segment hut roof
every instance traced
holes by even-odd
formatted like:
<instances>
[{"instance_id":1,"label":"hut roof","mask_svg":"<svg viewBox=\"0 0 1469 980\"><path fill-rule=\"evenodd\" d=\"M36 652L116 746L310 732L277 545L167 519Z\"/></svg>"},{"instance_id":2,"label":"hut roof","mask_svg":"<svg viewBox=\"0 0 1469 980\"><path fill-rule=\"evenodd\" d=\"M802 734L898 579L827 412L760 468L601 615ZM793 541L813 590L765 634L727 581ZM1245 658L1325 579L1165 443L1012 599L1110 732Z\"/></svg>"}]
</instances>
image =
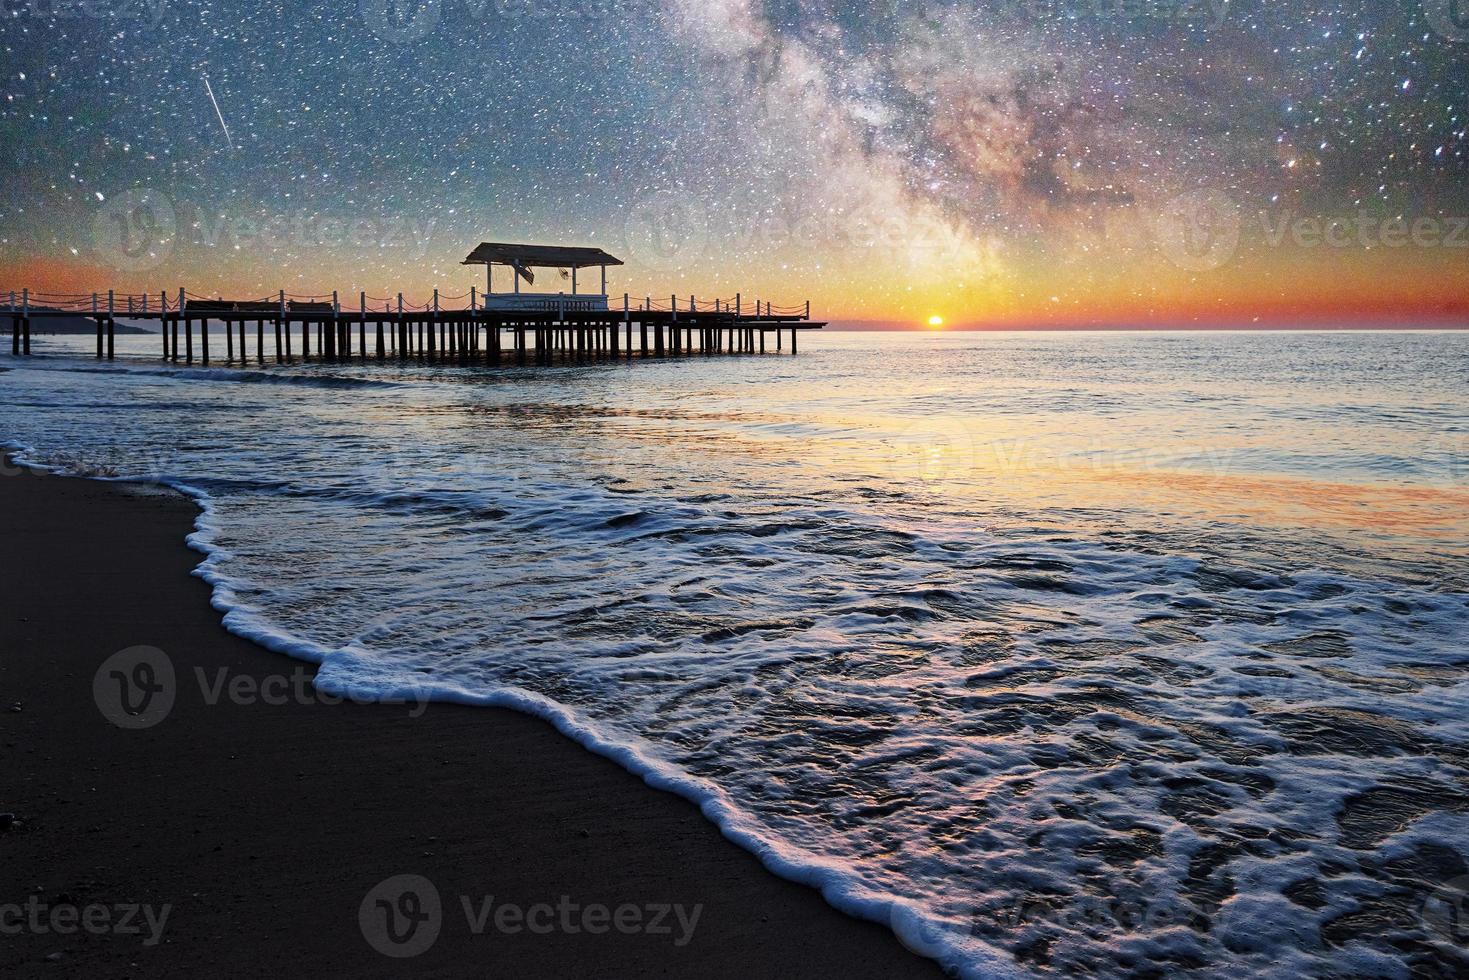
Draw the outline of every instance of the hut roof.
<instances>
[{"instance_id":1,"label":"hut roof","mask_svg":"<svg viewBox=\"0 0 1469 980\"><path fill-rule=\"evenodd\" d=\"M599 248L499 243L480 243L462 264L498 264L523 268L581 268L603 266L622 266L624 262Z\"/></svg>"}]
</instances>

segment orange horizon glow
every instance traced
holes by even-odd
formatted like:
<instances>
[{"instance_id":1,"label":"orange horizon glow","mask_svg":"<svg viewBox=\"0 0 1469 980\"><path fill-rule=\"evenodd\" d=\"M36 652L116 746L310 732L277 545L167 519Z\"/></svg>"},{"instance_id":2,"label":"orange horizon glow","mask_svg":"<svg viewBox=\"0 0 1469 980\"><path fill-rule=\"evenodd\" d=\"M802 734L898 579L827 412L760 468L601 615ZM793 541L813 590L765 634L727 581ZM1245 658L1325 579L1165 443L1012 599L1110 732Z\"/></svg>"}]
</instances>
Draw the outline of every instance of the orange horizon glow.
<instances>
[{"instance_id":1,"label":"orange horizon glow","mask_svg":"<svg viewBox=\"0 0 1469 980\"><path fill-rule=\"evenodd\" d=\"M740 293L747 309L759 301L794 309L809 300L813 319L919 330L1192 326L1363 325L1376 323L1469 326L1469 280L1463 276L1466 256L1461 249L1272 249L1243 247L1217 269L1187 272L1152 252L1075 257L982 255L907 262L874 276L871 250L845 250L828 256L786 251L746 258L738 254L700 254L682 268L658 270L635 261L610 271L609 292L618 306L625 291L636 308L645 296L664 306L676 294L683 309L692 298L701 309ZM422 256L370 256L351 249L320 249L303 255L182 247L157 267L143 272L123 272L106 266L87 244L55 254L0 250L0 293L29 287L34 293L175 295L181 285L194 294L239 299L274 297L280 289L294 295L328 296L338 289L345 308L355 307L359 291L374 297L403 295L410 305L429 302L436 287L444 298L464 295L485 285L481 269L461 267L464 247L436 244Z\"/></svg>"}]
</instances>

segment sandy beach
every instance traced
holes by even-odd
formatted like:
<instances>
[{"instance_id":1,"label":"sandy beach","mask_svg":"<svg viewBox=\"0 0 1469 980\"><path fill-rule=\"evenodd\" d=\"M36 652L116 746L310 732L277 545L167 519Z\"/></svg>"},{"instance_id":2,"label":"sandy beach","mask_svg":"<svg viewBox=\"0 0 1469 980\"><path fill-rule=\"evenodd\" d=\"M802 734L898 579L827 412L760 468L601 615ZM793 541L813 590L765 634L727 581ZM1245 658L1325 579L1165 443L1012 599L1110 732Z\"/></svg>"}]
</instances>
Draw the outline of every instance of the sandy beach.
<instances>
[{"instance_id":1,"label":"sandy beach","mask_svg":"<svg viewBox=\"0 0 1469 980\"><path fill-rule=\"evenodd\" d=\"M310 693L308 668L226 633L203 582L189 574L201 558L183 544L196 512L194 503L174 494L8 469L0 485L7 555L0 572L6 652L0 663L0 738L6 773L0 816L0 973L90 975L386 975L404 964L373 947L361 924L380 907L413 913L394 896L377 906L381 883L407 874L432 882L441 908L436 935L412 962L414 970L442 975L903 977L938 975L937 966L908 952L883 926L855 921L830 908L814 890L780 880L719 834L689 802L659 791L531 718L506 711L449 706L323 704ZM131 731L108 720L94 695L94 678L110 656L141 645L164 651L176 672L177 697L161 723Z\"/></svg>"}]
</instances>

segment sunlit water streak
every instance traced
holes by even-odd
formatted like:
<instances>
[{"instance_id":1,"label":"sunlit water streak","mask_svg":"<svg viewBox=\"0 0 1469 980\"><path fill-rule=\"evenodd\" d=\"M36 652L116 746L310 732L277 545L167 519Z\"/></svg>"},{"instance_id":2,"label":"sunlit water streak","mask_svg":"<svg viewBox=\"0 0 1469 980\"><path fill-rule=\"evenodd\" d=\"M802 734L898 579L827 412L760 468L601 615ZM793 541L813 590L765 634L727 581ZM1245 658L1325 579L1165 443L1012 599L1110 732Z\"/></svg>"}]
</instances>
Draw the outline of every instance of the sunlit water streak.
<instances>
[{"instance_id":1,"label":"sunlit water streak","mask_svg":"<svg viewBox=\"0 0 1469 980\"><path fill-rule=\"evenodd\" d=\"M1459 333L827 335L804 342L801 357L727 358L521 370L310 365L248 373L150 363L157 338L125 338L115 366L80 357L89 341L38 341L39 357L1 360L0 436L69 471L161 478L208 495L209 572L232 629L323 662L323 685L387 693L425 686L445 695L510 703L557 718L565 729L690 796L777 870L820 885L841 908L891 922L909 945L969 972L1195 972L1204 976L1449 973L1466 965L1464 946L1431 911L1465 868L1469 826L1466 541L1469 337Z\"/></svg>"}]
</instances>

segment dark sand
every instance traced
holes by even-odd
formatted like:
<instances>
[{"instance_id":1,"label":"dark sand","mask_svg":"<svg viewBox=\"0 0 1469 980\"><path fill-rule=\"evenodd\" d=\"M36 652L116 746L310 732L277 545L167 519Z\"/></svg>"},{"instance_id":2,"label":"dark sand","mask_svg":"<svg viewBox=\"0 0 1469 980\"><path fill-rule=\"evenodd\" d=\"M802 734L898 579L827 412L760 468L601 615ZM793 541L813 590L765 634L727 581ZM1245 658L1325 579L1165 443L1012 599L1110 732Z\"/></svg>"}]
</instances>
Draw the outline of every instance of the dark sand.
<instances>
[{"instance_id":1,"label":"dark sand","mask_svg":"<svg viewBox=\"0 0 1469 980\"><path fill-rule=\"evenodd\" d=\"M404 706L206 703L192 668L260 678L304 667L228 634L208 602L208 586L189 574L201 557L182 544L195 516L194 504L172 494L147 495L103 483L22 474L0 477L5 557L0 569L0 760L0 812L14 812L22 823L0 833L0 910L36 895L45 906L172 905L161 943L146 948L143 935L0 934L0 975L372 975L846 977L938 976L937 966L906 951L886 928L843 917L811 889L780 880L717 832L692 806L570 742L540 721L510 712L436 704L415 720ZM470 932L458 896L529 905L555 902L703 906L690 942L677 948L681 928L670 917L673 935ZM178 700L166 720L147 731L124 731L105 720L92 697L93 674L116 651L146 643L167 651L179 671ZM415 959L388 959L370 947L359 928L358 909L372 886L399 873L424 875L438 887L444 906L441 936Z\"/></svg>"}]
</instances>

